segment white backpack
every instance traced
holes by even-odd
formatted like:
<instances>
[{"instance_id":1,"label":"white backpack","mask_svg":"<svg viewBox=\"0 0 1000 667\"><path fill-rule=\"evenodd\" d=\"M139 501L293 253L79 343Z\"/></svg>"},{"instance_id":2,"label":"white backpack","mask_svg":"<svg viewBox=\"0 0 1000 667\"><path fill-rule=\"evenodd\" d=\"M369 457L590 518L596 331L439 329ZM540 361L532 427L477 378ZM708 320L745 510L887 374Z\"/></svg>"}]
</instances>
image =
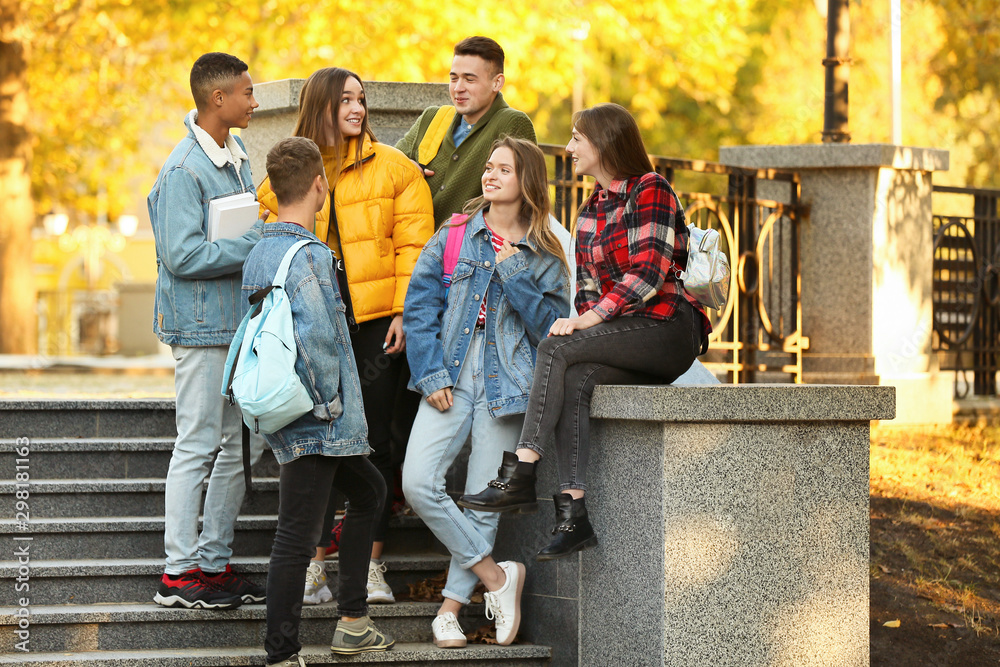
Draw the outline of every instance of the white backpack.
<instances>
[{"instance_id":1,"label":"white backpack","mask_svg":"<svg viewBox=\"0 0 1000 667\"><path fill-rule=\"evenodd\" d=\"M704 306L716 310L724 307L728 300L731 278L730 265L727 254L721 247L721 236L716 229L702 229L692 224L687 224L689 234L687 267L685 271L677 269L675 274L682 282L685 290ZM630 214L634 209L638 192L637 187L633 185L624 214ZM685 214L678 197L670 187L670 192L677 202L677 211L684 222Z\"/></svg>"},{"instance_id":2,"label":"white backpack","mask_svg":"<svg viewBox=\"0 0 1000 667\"><path fill-rule=\"evenodd\" d=\"M255 292L249 299L252 308L244 317L230 346L225 368L222 394L240 407L245 424L256 432L267 434L274 433L313 409L313 400L295 371L297 352L292 315L288 296L284 289L284 283L291 260L298 250L309 243L321 244L309 239L296 242L286 253L280 263L270 287Z\"/></svg>"}]
</instances>

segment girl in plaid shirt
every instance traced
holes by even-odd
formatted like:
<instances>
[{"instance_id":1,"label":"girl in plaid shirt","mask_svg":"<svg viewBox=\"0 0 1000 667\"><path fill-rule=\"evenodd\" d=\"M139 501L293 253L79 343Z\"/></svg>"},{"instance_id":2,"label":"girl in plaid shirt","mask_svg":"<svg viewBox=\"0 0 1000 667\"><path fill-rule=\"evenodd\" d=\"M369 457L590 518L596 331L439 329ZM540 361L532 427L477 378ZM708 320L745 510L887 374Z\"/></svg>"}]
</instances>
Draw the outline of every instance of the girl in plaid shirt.
<instances>
[{"instance_id":1,"label":"girl in plaid shirt","mask_svg":"<svg viewBox=\"0 0 1000 667\"><path fill-rule=\"evenodd\" d=\"M636 123L629 112L617 104L602 104L575 114L572 137L566 148L579 174L592 176L598 182L592 195L581 207L576 225L577 243L576 317L556 319L547 338L540 343L528 407L516 453L505 453L499 474L481 493L461 497L459 506L482 511L535 511L535 468L543 453L541 444L554 434L560 493L553 496L556 512L555 539L536 556L540 560L559 558L598 544L585 507L590 441L589 413L592 391L597 384L659 384L672 382L691 366L711 331L709 320L696 300L685 292L678 273L686 268L688 233L680 203L667 181L654 172Z\"/></svg>"}]
</instances>

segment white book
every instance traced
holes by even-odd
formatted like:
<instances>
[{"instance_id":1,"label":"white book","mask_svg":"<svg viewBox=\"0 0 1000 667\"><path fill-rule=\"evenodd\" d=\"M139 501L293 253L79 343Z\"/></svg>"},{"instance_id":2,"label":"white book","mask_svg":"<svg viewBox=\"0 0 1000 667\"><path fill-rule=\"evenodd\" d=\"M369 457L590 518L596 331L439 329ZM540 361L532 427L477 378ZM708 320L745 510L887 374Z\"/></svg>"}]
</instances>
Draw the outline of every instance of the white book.
<instances>
[{"instance_id":1,"label":"white book","mask_svg":"<svg viewBox=\"0 0 1000 667\"><path fill-rule=\"evenodd\" d=\"M210 243L222 238L239 238L249 230L258 219L259 206L253 193L245 192L212 200L209 207L207 239Z\"/></svg>"}]
</instances>

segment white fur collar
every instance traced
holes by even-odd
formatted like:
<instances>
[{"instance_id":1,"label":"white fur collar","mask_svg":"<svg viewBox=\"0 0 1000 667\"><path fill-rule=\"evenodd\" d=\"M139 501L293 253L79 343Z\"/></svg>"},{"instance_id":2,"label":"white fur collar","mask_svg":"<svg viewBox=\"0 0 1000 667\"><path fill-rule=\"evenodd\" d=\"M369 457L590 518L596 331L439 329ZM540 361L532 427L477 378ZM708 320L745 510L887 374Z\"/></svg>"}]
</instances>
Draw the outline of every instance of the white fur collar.
<instances>
[{"instance_id":1,"label":"white fur collar","mask_svg":"<svg viewBox=\"0 0 1000 667\"><path fill-rule=\"evenodd\" d=\"M202 128L196 124L198 113L194 108L185 119L185 123L192 130L200 146L216 167L221 168L230 162L234 163L237 173L239 173L242 161L248 159L247 155L242 149L231 134L227 135L224 147L218 146L214 139Z\"/></svg>"}]
</instances>

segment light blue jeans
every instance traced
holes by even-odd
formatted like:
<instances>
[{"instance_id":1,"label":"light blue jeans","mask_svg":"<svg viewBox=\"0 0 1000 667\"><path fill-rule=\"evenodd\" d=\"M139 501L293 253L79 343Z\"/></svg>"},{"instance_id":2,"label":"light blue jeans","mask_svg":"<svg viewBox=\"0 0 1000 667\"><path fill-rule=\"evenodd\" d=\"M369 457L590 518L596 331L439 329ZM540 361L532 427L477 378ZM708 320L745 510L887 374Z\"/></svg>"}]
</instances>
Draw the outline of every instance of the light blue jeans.
<instances>
[{"instance_id":1,"label":"light blue jeans","mask_svg":"<svg viewBox=\"0 0 1000 667\"><path fill-rule=\"evenodd\" d=\"M450 551L452 558L443 596L467 605L479 578L469 569L492 553L499 517L498 513L461 510L445 491L445 475L471 433L471 445L465 493L478 493L495 477L504 451L514 451L523 423L523 414L491 419L486 400L483 373L483 350L485 335L477 329L453 393L454 405L443 413L425 402L421 403L410 434L403 470L403 490L408 503L434 534Z\"/></svg>"},{"instance_id":2,"label":"light blue jeans","mask_svg":"<svg viewBox=\"0 0 1000 667\"><path fill-rule=\"evenodd\" d=\"M220 395L228 346L193 347L171 346L175 361L176 419L177 435L165 483L165 530L166 574L177 575L195 568L218 573L225 569L231 557L235 523L245 494L243 470L241 426L242 417L239 408ZM262 436L251 434L251 465L260 458L264 444ZM199 536L198 522L203 486L211 466L211 474L205 495L203 528Z\"/></svg>"}]
</instances>

